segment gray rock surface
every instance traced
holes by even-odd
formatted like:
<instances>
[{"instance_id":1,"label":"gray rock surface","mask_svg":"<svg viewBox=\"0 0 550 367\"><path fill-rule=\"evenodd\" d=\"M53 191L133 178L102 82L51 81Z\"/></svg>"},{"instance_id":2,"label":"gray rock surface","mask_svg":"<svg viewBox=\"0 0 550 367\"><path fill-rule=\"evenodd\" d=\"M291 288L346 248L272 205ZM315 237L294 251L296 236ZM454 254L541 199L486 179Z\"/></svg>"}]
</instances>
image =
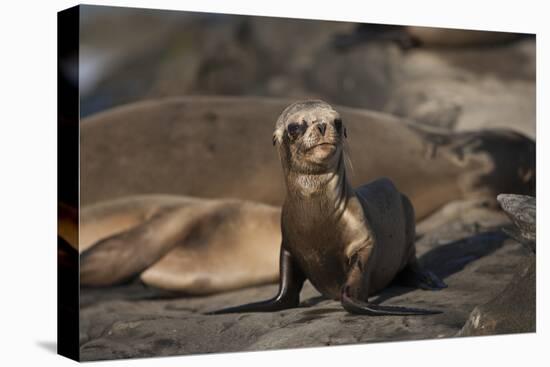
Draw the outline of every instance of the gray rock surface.
<instances>
[{"instance_id":1,"label":"gray rock surface","mask_svg":"<svg viewBox=\"0 0 550 367\"><path fill-rule=\"evenodd\" d=\"M531 332L536 329L536 261L535 257L536 241L536 213L535 198L523 195L500 194L497 198L501 206L514 224L514 229L508 229L504 231L525 245L532 253L519 266L509 285L493 299L487 303L479 306L474 309L458 336L468 336Z\"/></svg>"},{"instance_id":2,"label":"gray rock surface","mask_svg":"<svg viewBox=\"0 0 550 367\"><path fill-rule=\"evenodd\" d=\"M92 360L221 352L243 351L426 339L453 337L460 331L474 308L493 299L511 282L518 267L530 254L522 245L506 236L500 229L510 223L504 214L481 206L469 206L458 214L454 214L424 235L418 242L420 261L444 279L449 287L441 291L435 292L392 286L380 293L374 300L388 304L405 305L442 310L443 314L417 317L371 317L350 315L335 301L323 299L308 282L302 294L302 302L299 308L271 313L234 314L207 316L201 313L223 307L270 297L277 290L275 284L205 297L192 297L162 293L135 282L121 287L102 289L83 288L81 294L81 360ZM527 302L534 303L533 299L525 298ZM442 212L433 215L446 215Z\"/></svg>"},{"instance_id":3,"label":"gray rock surface","mask_svg":"<svg viewBox=\"0 0 550 367\"><path fill-rule=\"evenodd\" d=\"M510 218L514 224L514 228L507 231L507 233L525 245L535 253L536 251L536 199L533 197L525 195L509 194L501 194L496 197L505 212Z\"/></svg>"},{"instance_id":4,"label":"gray rock surface","mask_svg":"<svg viewBox=\"0 0 550 367\"><path fill-rule=\"evenodd\" d=\"M458 336L473 336L503 334L532 332L536 331L536 265L535 256L531 255L519 265L517 270L509 285L498 295L488 303L475 307L463 328L459 331Z\"/></svg>"}]
</instances>

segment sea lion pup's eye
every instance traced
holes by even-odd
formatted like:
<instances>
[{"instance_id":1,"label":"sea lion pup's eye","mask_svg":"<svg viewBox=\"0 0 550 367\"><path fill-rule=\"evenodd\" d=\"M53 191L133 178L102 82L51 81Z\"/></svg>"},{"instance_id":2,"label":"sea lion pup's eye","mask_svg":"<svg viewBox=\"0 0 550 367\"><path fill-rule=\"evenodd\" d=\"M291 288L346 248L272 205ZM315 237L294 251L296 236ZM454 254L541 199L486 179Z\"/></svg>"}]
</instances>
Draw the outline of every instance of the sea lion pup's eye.
<instances>
[{"instance_id":1,"label":"sea lion pup's eye","mask_svg":"<svg viewBox=\"0 0 550 367\"><path fill-rule=\"evenodd\" d=\"M303 128L306 127L304 124L295 123L291 123L287 126L287 130L290 136L294 138L298 137L305 129Z\"/></svg>"}]
</instances>

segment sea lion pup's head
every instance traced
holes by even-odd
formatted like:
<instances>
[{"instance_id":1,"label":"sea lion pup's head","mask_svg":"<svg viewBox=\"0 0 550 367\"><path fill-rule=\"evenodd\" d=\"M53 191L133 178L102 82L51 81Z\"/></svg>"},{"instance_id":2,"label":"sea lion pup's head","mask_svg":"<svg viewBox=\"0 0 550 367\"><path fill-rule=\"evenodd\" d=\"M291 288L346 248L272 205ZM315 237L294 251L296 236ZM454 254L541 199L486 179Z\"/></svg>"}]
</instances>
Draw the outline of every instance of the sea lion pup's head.
<instances>
[{"instance_id":1,"label":"sea lion pup's head","mask_svg":"<svg viewBox=\"0 0 550 367\"><path fill-rule=\"evenodd\" d=\"M277 145L283 166L287 170L298 173L309 174L320 174L330 172L337 168L343 153L343 140L346 134L340 115L326 102L319 100L309 100L296 102L288 106L278 118L273 137L273 144Z\"/></svg>"}]
</instances>

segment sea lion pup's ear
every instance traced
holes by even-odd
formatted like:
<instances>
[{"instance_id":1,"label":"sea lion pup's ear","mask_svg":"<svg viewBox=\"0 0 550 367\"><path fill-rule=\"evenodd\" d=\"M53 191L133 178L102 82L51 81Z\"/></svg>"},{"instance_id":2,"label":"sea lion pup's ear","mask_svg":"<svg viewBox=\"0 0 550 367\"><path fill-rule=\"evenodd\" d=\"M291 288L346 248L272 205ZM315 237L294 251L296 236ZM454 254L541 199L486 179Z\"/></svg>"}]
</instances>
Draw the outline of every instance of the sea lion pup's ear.
<instances>
[{"instance_id":1,"label":"sea lion pup's ear","mask_svg":"<svg viewBox=\"0 0 550 367\"><path fill-rule=\"evenodd\" d=\"M339 134L341 133L344 137L345 138L347 138L347 130L345 126L343 125L342 120L340 117L338 117L334 120L334 124L336 129Z\"/></svg>"},{"instance_id":2,"label":"sea lion pup's ear","mask_svg":"<svg viewBox=\"0 0 550 367\"><path fill-rule=\"evenodd\" d=\"M273 134L272 138L272 142L273 146L275 146L277 141L277 138L275 134Z\"/></svg>"}]
</instances>

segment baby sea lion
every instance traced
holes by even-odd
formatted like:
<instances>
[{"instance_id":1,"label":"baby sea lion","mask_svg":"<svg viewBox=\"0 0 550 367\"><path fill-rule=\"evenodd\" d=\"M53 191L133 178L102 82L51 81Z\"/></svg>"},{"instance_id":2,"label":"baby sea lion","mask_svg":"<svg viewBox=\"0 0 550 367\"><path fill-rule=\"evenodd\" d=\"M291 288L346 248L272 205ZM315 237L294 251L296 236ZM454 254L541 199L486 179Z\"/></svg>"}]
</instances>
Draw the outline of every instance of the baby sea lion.
<instances>
[{"instance_id":1,"label":"baby sea lion","mask_svg":"<svg viewBox=\"0 0 550 367\"><path fill-rule=\"evenodd\" d=\"M441 289L447 286L432 273L421 269L416 259L415 244L415 218L413 208L408 198L399 192L388 178L377 179L354 190L347 179L344 158L344 142L346 131L339 113L328 104L319 100L292 103L284 110L277 121L272 143L277 146L286 182L286 197L283 205L281 218L282 240L280 255L280 285L278 295L268 300L220 310L212 313L257 312L275 311L298 306L300 292L304 282L307 278L322 295L339 301L349 313L372 315L419 315L439 313L435 311L375 304L369 302L368 297L384 288L401 272L405 272L407 281L425 289Z\"/></svg>"}]
</instances>

